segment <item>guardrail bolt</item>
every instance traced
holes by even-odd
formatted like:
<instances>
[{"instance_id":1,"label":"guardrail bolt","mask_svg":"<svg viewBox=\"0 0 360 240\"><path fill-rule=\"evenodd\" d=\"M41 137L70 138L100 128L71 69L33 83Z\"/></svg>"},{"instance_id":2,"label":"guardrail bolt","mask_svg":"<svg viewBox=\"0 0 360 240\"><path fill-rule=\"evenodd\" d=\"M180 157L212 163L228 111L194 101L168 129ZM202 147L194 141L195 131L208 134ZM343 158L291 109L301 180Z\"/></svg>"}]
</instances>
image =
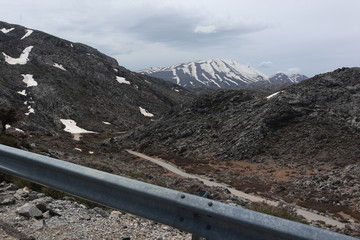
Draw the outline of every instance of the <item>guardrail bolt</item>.
<instances>
[{"instance_id":1,"label":"guardrail bolt","mask_svg":"<svg viewBox=\"0 0 360 240\"><path fill-rule=\"evenodd\" d=\"M184 193L183 195L182 193L181 198L184 199L185 197Z\"/></svg>"},{"instance_id":2,"label":"guardrail bolt","mask_svg":"<svg viewBox=\"0 0 360 240\"><path fill-rule=\"evenodd\" d=\"M208 206L212 206L214 204L212 202L208 202Z\"/></svg>"}]
</instances>

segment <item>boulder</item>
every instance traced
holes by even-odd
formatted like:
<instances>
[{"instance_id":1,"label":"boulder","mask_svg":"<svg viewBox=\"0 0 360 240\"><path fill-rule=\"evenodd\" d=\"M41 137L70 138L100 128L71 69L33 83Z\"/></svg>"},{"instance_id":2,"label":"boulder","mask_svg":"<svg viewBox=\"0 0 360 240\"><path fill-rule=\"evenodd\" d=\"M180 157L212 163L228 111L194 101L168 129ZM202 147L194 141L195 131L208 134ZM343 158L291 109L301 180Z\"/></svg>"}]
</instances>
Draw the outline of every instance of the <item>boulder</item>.
<instances>
[{"instance_id":1,"label":"boulder","mask_svg":"<svg viewBox=\"0 0 360 240\"><path fill-rule=\"evenodd\" d=\"M42 218L42 214L41 210L40 210L33 204L27 203L21 207L17 209L17 213L22 216L32 218Z\"/></svg>"}]
</instances>

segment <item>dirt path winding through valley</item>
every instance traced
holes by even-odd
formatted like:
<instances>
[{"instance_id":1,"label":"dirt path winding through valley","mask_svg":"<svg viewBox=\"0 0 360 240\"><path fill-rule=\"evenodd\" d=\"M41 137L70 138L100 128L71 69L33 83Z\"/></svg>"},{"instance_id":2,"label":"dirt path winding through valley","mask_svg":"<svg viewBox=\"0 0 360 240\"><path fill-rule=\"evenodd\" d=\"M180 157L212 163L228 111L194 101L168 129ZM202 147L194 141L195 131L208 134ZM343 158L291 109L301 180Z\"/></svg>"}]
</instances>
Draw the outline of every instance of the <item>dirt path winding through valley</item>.
<instances>
[{"instance_id":1,"label":"dirt path winding through valley","mask_svg":"<svg viewBox=\"0 0 360 240\"><path fill-rule=\"evenodd\" d=\"M135 151L129 150L125 150L129 153L136 156L152 162L174 173L186 178L193 178L202 181L205 185L222 187L227 189L234 195L238 197L243 198L252 202L265 202L270 205L274 205L277 206L278 202L266 199L262 197L249 194L230 187L224 184L211 181L207 178L203 176L200 176L187 173L176 166L162 159L148 156L144 154ZM309 221L322 221L327 224L341 228L345 227L345 224L338 221L334 219L324 216L315 213L300 207L296 206L298 214L302 216Z\"/></svg>"}]
</instances>

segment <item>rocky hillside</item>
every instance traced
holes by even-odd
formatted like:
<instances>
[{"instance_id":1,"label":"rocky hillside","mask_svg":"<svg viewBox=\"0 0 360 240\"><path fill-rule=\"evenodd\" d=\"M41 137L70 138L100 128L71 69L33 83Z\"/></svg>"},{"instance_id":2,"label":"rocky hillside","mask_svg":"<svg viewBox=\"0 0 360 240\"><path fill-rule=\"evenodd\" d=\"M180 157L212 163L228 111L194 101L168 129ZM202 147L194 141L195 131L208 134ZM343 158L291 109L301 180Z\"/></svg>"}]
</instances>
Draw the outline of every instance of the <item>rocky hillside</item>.
<instances>
[{"instance_id":1,"label":"rocky hillside","mask_svg":"<svg viewBox=\"0 0 360 240\"><path fill-rule=\"evenodd\" d=\"M16 125L21 129L32 134L42 134L55 135L65 127L60 120L71 120L86 130L96 132L124 131L160 118L164 114L175 106L187 99L191 94L186 90L175 84L132 72L118 65L116 60L103 54L92 47L58 38L42 32L11 24L0 22L0 103L2 107L15 107L23 120Z\"/></svg>"},{"instance_id":2,"label":"rocky hillside","mask_svg":"<svg viewBox=\"0 0 360 240\"><path fill-rule=\"evenodd\" d=\"M231 89L244 88L249 88L252 84L260 82L268 82L268 77L259 71L248 65L243 65L231 60L223 60L219 59L217 60L197 61L186 63L184 63L168 67L162 67L146 69L139 71L141 73L146 75L161 78L176 83L181 86L192 88L200 87L219 88Z\"/></svg>"},{"instance_id":3,"label":"rocky hillside","mask_svg":"<svg viewBox=\"0 0 360 240\"><path fill-rule=\"evenodd\" d=\"M287 163L309 161L318 164L325 162L335 163L342 166L359 161L360 151L360 89L360 68L344 68L333 72L319 75L295 85L291 86L280 92L270 95L241 90L226 91L222 90L206 94L186 105L181 111L167 117L162 121L148 127L141 128L132 133L117 139L120 144L137 148L142 151L165 155L170 153L191 161L202 161L199 159L227 159L259 161L273 160Z\"/></svg>"}]
</instances>

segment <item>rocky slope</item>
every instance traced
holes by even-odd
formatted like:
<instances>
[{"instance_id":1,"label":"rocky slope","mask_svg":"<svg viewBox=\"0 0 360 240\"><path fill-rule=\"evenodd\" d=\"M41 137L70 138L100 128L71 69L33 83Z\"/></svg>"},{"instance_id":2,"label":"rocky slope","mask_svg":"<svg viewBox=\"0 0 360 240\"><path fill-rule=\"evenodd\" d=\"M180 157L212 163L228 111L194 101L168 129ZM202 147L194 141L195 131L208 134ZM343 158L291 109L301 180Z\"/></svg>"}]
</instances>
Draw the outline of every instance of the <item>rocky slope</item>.
<instances>
[{"instance_id":1,"label":"rocky slope","mask_svg":"<svg viewBox=\"0 0 360 240\"><path fill-rule=\"evenodd\" d=\"M331 73L322 74L279 92L268 96L264 94L240 90L228 91L216 91L200 97L175 114L167 116L164 120L146 128L142 128L118 140L122 142L125 138L127 143L133 142L140 150L172 153L193 159L213 158L218 159L251 159L258 162L264 157L291 162L302 161L309 158L321 162L335 162L341 165L357 162L360 155L359 148L360 90L359 86L360 68L351 69L340 69Z\"/></svg>"},{"instance_id":2,"label":"rocky slope","mask_svg":"<svg viewBox=\"0 0 360 240\"><path fill-rule=\"evenodd\" d=\"M360 147L360 68L343 68L332 72L319 75L270 95L242 90L220 90L206 93L185 106L179 111L150 126L137 129L137 130L104 142L110 146L135 149L171 161L186 171L210 177L243 191L263 195L269 198L282 199L308 208L341 216L347 221L360 222L360 204L358 192L360 180L356 172L359 164Z\"/></svg>"},{"instance_id":3,"label":"rocky slope","mask_svg":"<svg viewBox=\"0 0 360 240\"><path fill-rule=\"evenodd\" d=\"M39 31L28 29L21 26L0 22L0 102L2 106L16 107L23 120L18 125L22 130L38 134L44 134L55 135L65 127L59 119L71 119L78 123L82 128L96 132L124 131L160 118L163 114L188 98L189 92L177 85L157 79L132 72L118 65L115 59L108 57L97 50L83 44L70 42Z\"/></svg>"}]
</instances>

